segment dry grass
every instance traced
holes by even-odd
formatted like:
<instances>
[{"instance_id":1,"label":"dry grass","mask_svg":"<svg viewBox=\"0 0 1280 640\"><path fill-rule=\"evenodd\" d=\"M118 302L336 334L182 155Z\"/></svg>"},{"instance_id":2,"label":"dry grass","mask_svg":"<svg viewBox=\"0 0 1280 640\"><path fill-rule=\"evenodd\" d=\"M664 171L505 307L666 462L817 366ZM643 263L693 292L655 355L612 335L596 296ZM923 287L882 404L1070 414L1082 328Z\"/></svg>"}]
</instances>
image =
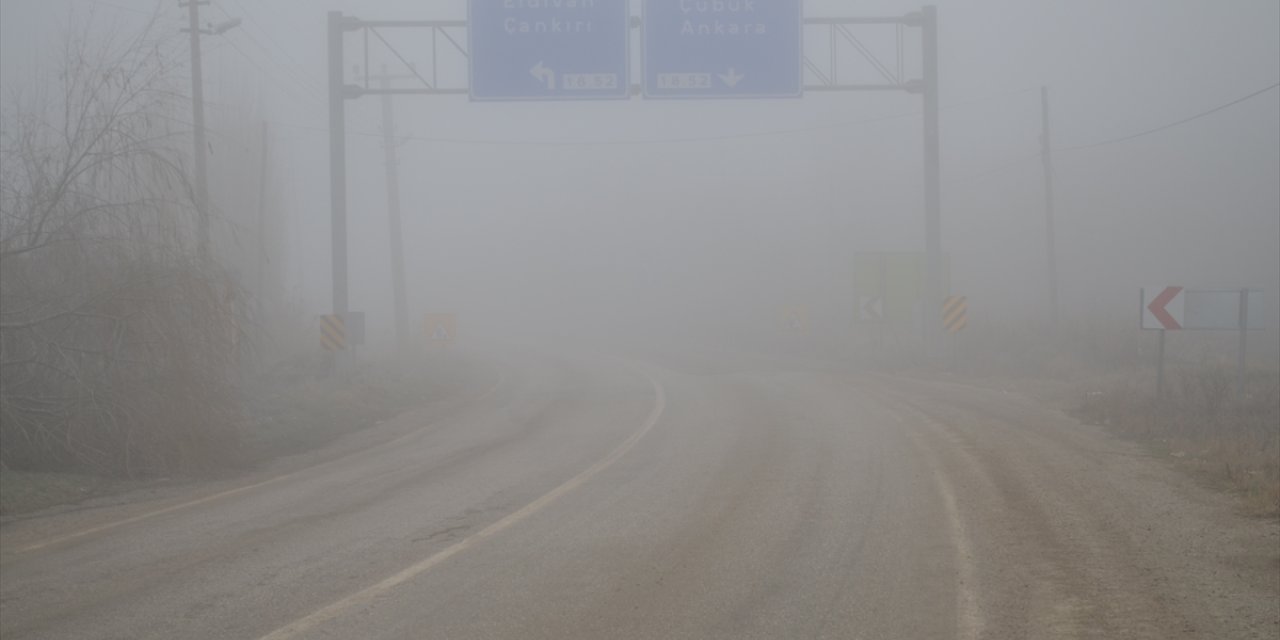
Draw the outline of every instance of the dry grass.
<instances>
[{"instance_id":1,"label":"dry grass","mask_svg":"<svg viewBox=\"0 0 1280 640\"><path fill-rule=\"evenodd\" d=\"M61 71L45 92L16 93L0 112L0 390L0 466L13 471L85 473L144 478L222 467L235 459L238 444L234 427L239 404L238 373L249 304L226 270L198 256L190 240L193 221L181 149L185 139L172 116L180 104L172 87L178 77L162 41L145 29L133 37L119 32L90 39L85 32L68 38Z\"/></svg>"},{"instance_id":2,"label":"dry grass","mask_svg":"<svg viewBox=\"0 0 1280 640\"><path fill-rule=\"evenodd\" d=\"M1234 373L1215 367L1188 367L1169 373L1165 399L1156 400L1153 380L1148 376L1108 379L1106 385L1095 385L1082 393L1076 414L1086 421L1107 426L1118 433L1152 444L1157 450L1214 485L1240 493L1249 513L1271 517L1280 516L1280 373L1255 371L1248 378L1244 395L1236 395Z\"/></svg>"},{"instance_id":3,"label":"dry grass","mask_svg":"<svg viewBox=\"0 0 1280 640\"><path fill-rule=\"evenodd\" d=\"M134 481L84 471L72 472L26 471L0 466L0 515L14 516L60 505L74 504L124 491L236 472L236 467L254 467L279 457L317 449L343 436L367 428L436 399L460 397L465 389L492 375L477 362L460 357L422 358L411 363L382 361L366 362L352 376L328 376L329 368L321 355L295 358L254 376L246 386L238 420L226 423L235 431L239 445L235 459L226 466L205 469L203 474L192 474L189 468L173 476L152 476Z\"/></svg>"},{"instance_id":4,"label":"dry grass","mask_svg":"<svg viewBox=\"0 0 1280 640\"><path fill-rule=\"evenodd\" d=\"M318 448L342 436L368 427L435 400L464 396L469 385L492 374L481 370L478 362L462 357L422 357L409 360L382 360L365 362L353 375L346 377L327 375L328 367L323 356L292 358L256 376L245 399L244 419L239 430L242 446L242 463L252 465L282 456Z\"/></svg>"},{"instance_id":5,"label":"dry grass","mask_svg":"<svg viewBox=\"0 0 1280 640\"><path fill-rule=\"evenodd\" d=\"M1280 343L1275 328L1250 335L1251 365L1244 394L1237 394L1234 361L1237 336L1231 332L1180 332L1167 338L1167 375L1164 401L1157 401L1155 390L1156 335L1118 319L1110 322L1064 323L1055 330L1035 325L975 327L965 334L949 367L956 375L975 380L999 380L1032 392L1070 410L1084 421L1106 426L1116 434L1144 443L1209 484L1241 495L1249 513L1273 517L1280 516L1280 365L1276 347Z\"/></svg>"}]
</instances>

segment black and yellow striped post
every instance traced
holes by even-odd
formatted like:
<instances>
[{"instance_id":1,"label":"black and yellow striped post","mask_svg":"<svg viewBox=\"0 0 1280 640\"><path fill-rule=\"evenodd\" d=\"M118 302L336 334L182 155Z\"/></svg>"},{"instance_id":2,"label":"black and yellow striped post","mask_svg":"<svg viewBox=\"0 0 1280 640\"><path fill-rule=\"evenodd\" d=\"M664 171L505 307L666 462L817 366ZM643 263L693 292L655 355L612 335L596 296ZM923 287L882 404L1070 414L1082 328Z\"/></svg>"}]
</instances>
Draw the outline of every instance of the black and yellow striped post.
<instances>
[{"instance_id":1,"label":"black and yellow striped post","mask_svg":"<svg viewBox=\"0 0 1280 640\"><path fill-rule=\"evenodd\" d=\"M951 350L952 370L958 368L959 359L956 338L957 334L967 327L967 313L968 305L966 296L948 296L943 300L942 309L942 318L944 330L951 336Z\"/></svg>"},{"instance_id":2,"label":"black and yellow striped post","mask_svg":"<svg viewBox=\"0 0 1280 640\"><path fill-rule=\"evenodd\" d=\"M347 349L347 341L344 317L336 315L320 315L320 337L322 347L328 351L342 351Z\"/></svg>"},{"instance_id":3,"label":"black and yellow striped post","mask_svg":"<svg viewBox=\"0 0 1280 640\"><path fill-rule=\"evenodd\" d=\"M964 296L949 296L944 299L943 306L943 326L948 333L954 335L964 329L967 325L967 298Z\"/></svg>"}]
</instances>

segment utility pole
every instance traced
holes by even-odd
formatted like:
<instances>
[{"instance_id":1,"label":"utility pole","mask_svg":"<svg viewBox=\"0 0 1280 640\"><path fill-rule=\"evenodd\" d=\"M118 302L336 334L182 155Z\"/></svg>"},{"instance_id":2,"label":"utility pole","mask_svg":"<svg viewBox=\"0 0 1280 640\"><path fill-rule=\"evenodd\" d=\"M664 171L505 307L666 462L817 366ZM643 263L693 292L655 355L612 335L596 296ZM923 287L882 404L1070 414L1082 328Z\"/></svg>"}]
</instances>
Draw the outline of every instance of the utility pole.
<instances>
[{"instance_id":1,"label":"utility pole","mask_svg":"<svg viewBox=\"0 0 1280 640\"><path fill-rule=\"evenodd\" d=\"M204 109L201 49L201 34L220 35L240 24L240 20L236 18L206 29L200 28L199 5L208 4L210 0L187 0L178 4L188 9L188 27L184 29L189 35L190 41L193 123L193 158L195 165L195 205L197 209L197 244L198 258L203 266L210 256L209 198L207 180L207 150Z\"/></svg>"},{"instance_id":2,"label":"utility pole","mask_svg":"<svg viewBox=\"0 0 1280 640\"><path fill-rule=\"evenodd\" d=\"M940 349L941 332L942 262L941 231L939 109L937 15L935 6L924 6L920 15L923 51L922 77L924 140L925 227L926 233L926 279L924 311L925 315L924 321L926 344L931 346L936 354Z\"/></svg>"},{"instance_id":3,"label":"utility pole","mask_svg":"<svg viewBox=\"0 0 1280 640\"><path fill-rule=\"evenodd\" d=\"M332 314L345 318L348 312L347 217L345 108L346 90L343 62L344 55L343 38L347 21L341 11L329 11L328 16L328 64L330 148L331 244L332 266Z\"/></svg>"},{"instance_id":4,"label":"utility pole","mask_svg":"<svg viewBox=\"0 0 1280 640\"><path fill-rule=\"evenodd\" d=\"M266 222L267 212L266 200L267 196L268 160L268 144L269 136L268 123L264 119L261 130L261 157L258 202L257 237L257 289L259 322L265 324L266 295L265 276L268 253L266 237L267 233L267 226Z\"/></svg>"},{"instance_id":5,"label":"utility pole","mask_svg":"<svg viewBox=\"0 0 1280 640\"><path fill-rule=\"evenodd\" d=\"M1051 138L1050 127L1048 86L1041 86L1042 114L1042 133L1041 138L1045 204L1047 268L1050 321L1051 327L1056 327L1059 320L1058 281L1057 266L1055 228L1055 208Z\"/></svg>"},{"instance_id":6,"label":"utility pole","mask_svg":"<svg viewBox=\"0 0 1280 640\"><path fill-rule=\"evenodd\" d=\"M208 203L207 168L202 70L199 16L199 6L209 0L189 0L184 4L188 10L188 31L190 40L193 122L193 157L195 165L195 203L197 211L197 247L198 257L202 265L206 264L209 257L210 231Z\"/></svg>"},{"instance_id":7,"label":"utility pole","mask_svg":"<svg viewBox=\"0 0 1280 640\"><path fill-rule=\"evenodd\" d=\"M402 354L408 345L408 315L406 298L400 199L393 104L390 91L392 82L396 77L416 78L416 75L400 76L388 75L386 65L382 65L382 75L370 77L379 81L382 118L382 123L386 173L393 299L393 307L397 344Z\"/></svg>"}]
</instances>

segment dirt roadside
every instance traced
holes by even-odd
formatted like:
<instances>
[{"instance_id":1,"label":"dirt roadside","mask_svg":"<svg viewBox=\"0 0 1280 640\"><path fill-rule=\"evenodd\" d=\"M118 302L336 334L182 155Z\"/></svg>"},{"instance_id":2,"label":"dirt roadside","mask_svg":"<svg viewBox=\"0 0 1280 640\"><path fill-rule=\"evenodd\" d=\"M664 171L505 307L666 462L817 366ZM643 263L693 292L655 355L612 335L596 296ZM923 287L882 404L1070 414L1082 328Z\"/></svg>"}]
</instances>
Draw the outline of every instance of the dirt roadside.
<instances>
[{"instance_id":1,"label":"dirt roadside","mask_svg":"<svg viewBox=\"0 0 1280 640\"><path fill-rule=\"evenodd\" d=\"M1241 515L1280 520L1280 384L1275 373L1256 372L1243 399L1233 396L1233 377L1220 369L1202 368L1172 372L1169 377L1170 392L1164 401L1155 400L1153 378L1126 372L1077 380L1048 379L1041 377L982 376L916 371L903 374L907 378L953 384L1023 396L1082 423L1102 427L1110 434L1141 447L1145 453L1192 477L1195 481L1236 504Z\"/></svg>"},{"instance_id":2,"label":"dirt roadside","mask_svg":"<svg viewBox=\"0 0 1280 640\"><path fill-rule=\"evenodd\" d=\"M448 353L412 363L368 362L350 376L340 378L321 375L323 368L313 361L293 361L247 381L241 431L241 456L238 465L211 473L128 479L83 474L0 470L0 524L67 513L87 511L140 502L162 502L248 483L301 466L318 463L396 437L406 422L397 417L422 410L440 411L475 394L499 375L497 362L477 354Z\"/></svg>"},{"instance_id":3,"label":"dirt roadside","mask_svg":"<svg viewBox=\"0 0 1280 640\"><path fill-rule=\"evenodd\" d=\"M1100 426L1087 424L1019 391L940 381L883 377L881 389L928 433L940 453L938 463L959 497L960 509L977 544L978 579L989 637L1054 638L1060 637L1258 639L1280 637L1280 520L1246 515L1240 505L1139 443L1119 438Z\"/></svg>"}]
</instances>

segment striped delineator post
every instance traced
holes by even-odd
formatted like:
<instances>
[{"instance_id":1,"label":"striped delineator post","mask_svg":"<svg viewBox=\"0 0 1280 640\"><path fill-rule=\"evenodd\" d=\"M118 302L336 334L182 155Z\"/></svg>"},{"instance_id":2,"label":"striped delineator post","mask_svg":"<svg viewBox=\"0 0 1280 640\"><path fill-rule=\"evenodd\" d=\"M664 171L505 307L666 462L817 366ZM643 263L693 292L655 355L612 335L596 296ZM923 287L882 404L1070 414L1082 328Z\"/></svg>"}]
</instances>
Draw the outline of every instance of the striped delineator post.
<instances>
[{"instance_id":1,"label":"striped delineator post","mask_svg":"<svg viewBox=\"0 0 1280 640\"><path fill-rule=\"evenodd\" d=\"M347 346L345 323L342 316L334 314L320 316L320 338L322 347L328 351L339 351L346 350Z\"/></svg>"},{"instance_id":2,"label":"striped delineator post","mask_svg":"<svg viewBox=\"0 0 1280 640\"><path fill-rule=\"evenodd\" d=\"M941 306L943 328L951 338L950 350L953 370L958 368L959 360L956 337L967 325L967 298L963 296L947 296Z\"/></svg>"},{"instance_id":3,"label":"striped delineator post","mask_svg":"<svg viewBox=\"0 0 1280 640\"><path fill-rule=\"evenodd\" d=\"M954 335L964 329L967 325L967 297L963 296L949 296L944 299L942 307L942 317L944 329L950 334Z\"/></svg>"}]
</instances>

